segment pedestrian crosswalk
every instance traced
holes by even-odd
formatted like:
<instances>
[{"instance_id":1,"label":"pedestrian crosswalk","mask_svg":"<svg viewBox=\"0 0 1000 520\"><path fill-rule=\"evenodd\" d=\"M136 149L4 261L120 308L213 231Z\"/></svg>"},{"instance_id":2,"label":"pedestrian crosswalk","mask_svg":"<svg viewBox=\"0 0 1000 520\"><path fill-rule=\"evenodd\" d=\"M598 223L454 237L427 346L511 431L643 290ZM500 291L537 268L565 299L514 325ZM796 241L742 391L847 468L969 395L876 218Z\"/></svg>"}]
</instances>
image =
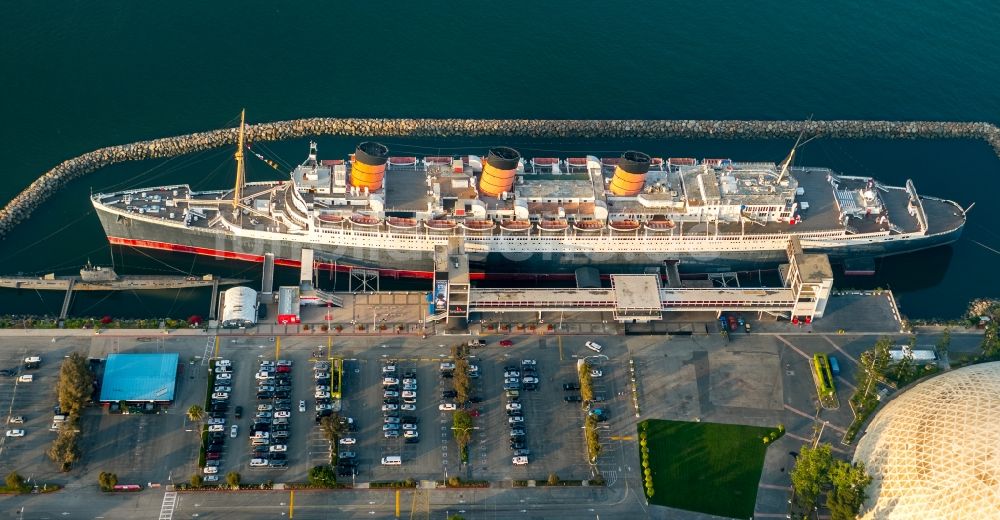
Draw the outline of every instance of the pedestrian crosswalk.
<instances>
[{"instance_id":1,"label":"pedestrian crosswalk","mask_svg":"<svg viewBox=\"0 0 1000 520\"><path fill-rule=\"evenodd\" d=\"M159 520L172 520L172 518L177 501L177 492L166 492L163 499L159 516Z\"/></svg>"},{"instance_id":2,"label":"pedestrian crosswalk","mask_svg":"<svg viewBox=\"0 0 1000 520\"><path fill-rule=\"evenodd\" d=\"M610 487L614 485L617 481L618 477L618 470L606 470L601 472L602 477L603 476L605 480L606 486Z\"/></svg>"}]
</instances>

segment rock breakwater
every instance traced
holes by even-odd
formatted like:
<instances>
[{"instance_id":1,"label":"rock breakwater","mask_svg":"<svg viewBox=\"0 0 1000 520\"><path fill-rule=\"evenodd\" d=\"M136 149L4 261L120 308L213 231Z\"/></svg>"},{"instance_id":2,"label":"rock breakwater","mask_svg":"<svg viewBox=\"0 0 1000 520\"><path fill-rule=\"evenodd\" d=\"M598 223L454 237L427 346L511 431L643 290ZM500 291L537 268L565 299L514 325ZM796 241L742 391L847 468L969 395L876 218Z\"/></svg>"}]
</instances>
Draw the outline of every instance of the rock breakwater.
<instances>
[{"instance_id":1,"label":"rock breakwater","mask_svg":"<svg viewBox=\"0 0 1000 520\"><path fill-rule=\"evenodd\" d=\"M700 138L733 139L789 138L805 131L807 135L834 138L939 139L984 139L1000 157L1000 128L990 123L978 122L829 120L825 121L694 120L526 120L335 118L310 118L248 125L249 141L277 141L316 135L352 136L465 137L481 136L551 138ZM237 129L221 129L102 148L65 161L42 175L0 210L0 237L5 236L14 226L28 218L35 209L66 183L101 168L121 162L170 157L235 144L237 139Z\"/></svg>"}]
</instances>

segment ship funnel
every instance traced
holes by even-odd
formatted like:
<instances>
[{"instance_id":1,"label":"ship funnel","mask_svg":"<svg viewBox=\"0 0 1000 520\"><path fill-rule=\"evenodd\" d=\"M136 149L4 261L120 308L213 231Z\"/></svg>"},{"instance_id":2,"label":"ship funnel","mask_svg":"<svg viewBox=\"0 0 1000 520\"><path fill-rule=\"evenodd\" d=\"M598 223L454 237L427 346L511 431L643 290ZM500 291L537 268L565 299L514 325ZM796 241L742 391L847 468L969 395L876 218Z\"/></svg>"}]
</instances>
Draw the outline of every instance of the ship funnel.
<instances>
[{"instance_id":1,"label":"ship funnel","mask_svg":"<svg viewBox=\"0 0 1000 520\"><path fill-rule=\"evenodd\" d=\"M490 149L483 167L479 187L481 194L493 197L498 197L504 192L511 192L521 156L515 149L507 147L495 147Z\"/></svg>"},{"instance_id":2,"label":"ship funnel","mask_svg":"<svg viewBox=\"0 0 1000 520\"><path fill-rule=\"evenodd\" d=\"M650 157L645 153L634 151L626 151L621 157L616 167L610 186L612 193L618 196L634 196L641 192L643 188L646 174L650 166Z\"/></svg>"},{"instance_id":3,"label":"ship funnel","mask_svg":"<svg viewBox=\"0 0 1000 520\"><path fill-rule=\"evenodd\" d=\"M370 193L382 188L388 155L388 148L382 144L372 141L361 142L357 147L350 175L351 185L360 189L368 189Z\"/></svg>"}]
</instances>

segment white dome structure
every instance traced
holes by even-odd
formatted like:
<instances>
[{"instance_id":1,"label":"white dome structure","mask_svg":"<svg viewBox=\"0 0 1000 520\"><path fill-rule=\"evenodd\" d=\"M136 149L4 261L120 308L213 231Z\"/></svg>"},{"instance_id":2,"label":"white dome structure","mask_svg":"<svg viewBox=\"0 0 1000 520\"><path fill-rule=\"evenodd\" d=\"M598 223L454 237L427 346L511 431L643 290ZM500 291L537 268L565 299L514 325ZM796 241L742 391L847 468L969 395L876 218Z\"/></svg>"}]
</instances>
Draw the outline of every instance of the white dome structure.
<instances>
[{"instance_id":1,"label":"white dome structure","mask_svg":"<svg viewBox=\"0 0 1000 520\"><path fill-rule=\"evenodd\" d=\"M862 515L863 519L973 519L1000 518L1000 361L966 367L937 376L906 391L886 405L876 416L859 442L854 459L864 463L873 480Z\"/></svg>"}]
</instances>

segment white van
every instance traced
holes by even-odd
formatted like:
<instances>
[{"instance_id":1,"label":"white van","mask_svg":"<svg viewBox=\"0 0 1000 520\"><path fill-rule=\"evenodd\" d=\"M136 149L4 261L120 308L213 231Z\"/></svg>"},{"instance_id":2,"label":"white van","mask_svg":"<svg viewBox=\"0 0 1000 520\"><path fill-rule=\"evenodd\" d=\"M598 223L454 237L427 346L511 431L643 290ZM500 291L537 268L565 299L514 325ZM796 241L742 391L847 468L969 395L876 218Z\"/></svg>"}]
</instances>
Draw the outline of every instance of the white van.
<instances>
[{"instance_id":1,"label":"white van","mask_svg":"<svg viewBox=\"0 0 1000 520\"><path fill-rule=\"evenodd\" d=\"M33 381L33 375L29 374L25 375L20 375L17 382L28 383Z\"/></svg>"},{"instance_id":2,"label":"white van","mask_svg":"<svg viewBox=\"0 0 1000 520\"><path fill-rule=\"evenodd\" d=\"M587 348L595 352L599 353L601 352L603 347L595 342L591 341L587 341L585 344L586 348Z\"/></svg>"},{"instance_id":3,"label":"white van","mask_svg":"<svg viewBox=\"0 0 1000 520\"><path fill-rule=\"evenodd\" d=\"M387 466L398 466L402 464L401 456L388 456L381 459L381 464Z\"/></svg>"}]
</instances>

